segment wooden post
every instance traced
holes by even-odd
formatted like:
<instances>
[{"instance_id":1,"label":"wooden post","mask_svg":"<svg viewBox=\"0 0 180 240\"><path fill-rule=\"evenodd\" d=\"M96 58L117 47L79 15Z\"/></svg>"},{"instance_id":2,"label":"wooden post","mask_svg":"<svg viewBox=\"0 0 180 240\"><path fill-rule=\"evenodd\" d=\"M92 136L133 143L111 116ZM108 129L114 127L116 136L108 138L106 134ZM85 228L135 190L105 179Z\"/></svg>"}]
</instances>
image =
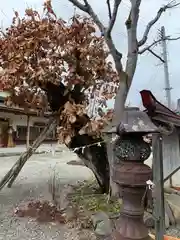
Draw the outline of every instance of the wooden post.
<instances>
[{"instance_id":1,"label":"wooden post","mask_svg":"<svg viewBox=\"0 0 180 240\"><path fill-rule=\"evenodd\" d=\"M3 139L2 126L0 124L0 147L3 147Z\"/></svg>"},{"instance_id":2,"label":"wooden post","mask_svg":"<svg viewBox=\"0 0 180 240\"><path fill-rule=\"evenodd\" d=\"M164 190L163 171L163 158L162 145L162 141L160 137L160 134L154 134L153 137L153 180L155 185L154 196L154 210L153 208L154 214L153 212L155 219L155 224L156 240L162 240L164 239L165 227L165 217L164 198Z\"/></svg>"},{"instance_id":3,"label":"wooden post","mask_svg":"<svg viewBox=\"0 0 180 240\"><path fill-rule=\"evenodd\" d=\"M28 149L30 145L29 141L30 137L30 117L31 116L27 115L27 127L26 140L26 148Z\"/></svg>"},{"instance_id":4,"label":"wooden post","mask_svg":"<svg viewBox=\"0 0 180 240\"><path fill-rule=\"evenodd\" d=\"M14 146L13 134L13 130L12 126L9 126L8 131L8 138L7 147L14 147L15 145Z\"/></svg>"}]
</instances>

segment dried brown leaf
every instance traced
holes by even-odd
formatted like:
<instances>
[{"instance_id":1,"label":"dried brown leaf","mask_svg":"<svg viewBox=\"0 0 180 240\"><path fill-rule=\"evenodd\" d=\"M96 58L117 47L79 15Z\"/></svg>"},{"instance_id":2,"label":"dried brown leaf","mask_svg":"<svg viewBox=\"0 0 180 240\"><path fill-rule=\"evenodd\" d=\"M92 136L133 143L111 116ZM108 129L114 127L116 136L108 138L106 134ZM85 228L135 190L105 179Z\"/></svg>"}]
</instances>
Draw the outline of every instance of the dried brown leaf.
<instances>
[{"instance_id":1,"label":"dried brown leaf","mask_svg":"<svg viewBox=\"0 0 180 240\"><path fill-rule=\"evenodd\" d=\"M60 141L69 144L73 136L77 133L74 128L78 125L80 134L87 133L95 136L99 135L103 126L111 120L112 114L106 114L99 120L93 118L93 120L87 117L87 109L89 105L89 100L91 95L96 96L97 101L100 105L108 99L114 97L116 93L119 79L111 63L107 61L108 53L103 37L98 37L92 19L78 15L74 16L68 23L61 19L57 19L50 0L46 0L44 6L45 16L41 17L38 12L30 8L26 9L24 18L21 18L18 12L14 12L14 17L12 20L12 24L0 37L0 89L9 91L12 96L5 101L9 105L16 104L25 108L33 108L43 112L48 110L48 104L47 97L43 92L38 89L40 84L44 86L48 82L58 85L62 79L65 83L66 87L64 94L65 103L60 115L60 123L62 127L58 131ZM80 85L82 89L82 94L78 93L78 97L72 94L75 85ZM81 103L76 104L77 100L82 95ZM18 92L14 89L18 88Z\"/></svg>"}]
</instances>

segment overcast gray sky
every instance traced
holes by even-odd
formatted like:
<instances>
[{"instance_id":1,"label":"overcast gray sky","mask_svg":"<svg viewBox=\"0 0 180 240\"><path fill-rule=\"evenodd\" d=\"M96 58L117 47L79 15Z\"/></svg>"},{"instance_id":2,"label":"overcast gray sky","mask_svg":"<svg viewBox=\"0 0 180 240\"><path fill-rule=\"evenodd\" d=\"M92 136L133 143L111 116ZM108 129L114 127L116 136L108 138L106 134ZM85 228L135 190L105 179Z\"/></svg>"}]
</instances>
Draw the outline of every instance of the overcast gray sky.
<instances>
[{"instance_id":1,"label":"overcast gray sky","mask_svg":"<svg viewBox=\"0 0 180 240\"><path fill-rule=\"evenodd\" d=\"M140 105L141 102L139 92L143 89L150 89L158 99L165 102L164 79L164 72L163 67L156 58L148 53L146 53L139 57L138 64L132 87L130 91L128 99L131 103L131 105ZM169 68L172 91L172 100L176 103L177 98L180 98L180 86L179 82L180 68L179 60L180 52L180 40L176 41L168 42L168 54ZM1 1L0 14L1 26L8 26L11 22L13 14L13 9L18 11L21 14L23 14L25 7L33 7L38 10L42 9L43 0L5 0ZM180 7L165 13L158 23L154 27L151 32L148 42L151 42L158 37L158 30L163 25L165 26L167 35L174 37L180 36L180 24L179 20L180 12ZM125 58L127 49L127 42L126 31L124 23L128 15L130 5L128 0L124 0L121 5L115 27L114 26L113 36L115 43L118 48L124 55L124 62ZM140 17L138 29L138 36L141 37L146 25L155 15L160 6L167 3L167 0L142 0L142 4L140 10ZM52 2L57 15L66 20L71 17L74 11L74 7L70 4L68 0L53 0ZM107 11L106 0L89 0L92 6L103 22L107 23L108 19ZM161 54L161 45L153 49L159 54Z\"/></svg>"}]
</instances>

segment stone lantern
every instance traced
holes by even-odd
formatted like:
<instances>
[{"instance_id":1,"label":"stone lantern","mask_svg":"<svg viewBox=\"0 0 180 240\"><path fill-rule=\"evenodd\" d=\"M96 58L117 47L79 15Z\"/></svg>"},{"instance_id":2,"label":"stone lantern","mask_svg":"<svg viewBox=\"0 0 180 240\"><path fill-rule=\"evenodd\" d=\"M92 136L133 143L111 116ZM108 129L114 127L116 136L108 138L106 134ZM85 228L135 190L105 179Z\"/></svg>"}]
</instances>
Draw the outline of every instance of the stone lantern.
<instances>
[{"instance_id":1,"label":"stone lantern","mask_svg":"<svg viewBox=\"0 0 180 240\"><path fill-rule=\"evenodd\" d=\"M152 178L152 169L143 163L149 157L151 153L151 149L149 144L144 141L143 138L145 135L154 133L158 131L157 127L153 124L146 113L141 111L137 108L129 108L125 109L123 118L116 129L113 129L107 132L112 134L116 133L119 137L114 143L114 162L112 171L112 175L113 181L118 184L122 199L122 204L121 208L120 217L118 221L117 228L113 233L110 239L122 240L134 239L141 240L150 239L148 234L148 230L143 222L144 208L145 210L144 201L147 195L148 187L146 182Z\"/></svg>"}]
</instances>

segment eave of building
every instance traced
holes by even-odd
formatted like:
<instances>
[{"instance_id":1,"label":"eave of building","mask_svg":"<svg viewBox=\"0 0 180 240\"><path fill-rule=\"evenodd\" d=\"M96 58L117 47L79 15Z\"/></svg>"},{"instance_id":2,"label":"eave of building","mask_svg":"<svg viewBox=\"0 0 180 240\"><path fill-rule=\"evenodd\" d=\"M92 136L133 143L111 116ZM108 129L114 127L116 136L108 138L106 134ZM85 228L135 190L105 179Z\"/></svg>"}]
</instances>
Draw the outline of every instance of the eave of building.
<instances>
[{"instance_id":1,"label":"eave of building","mask_svg":"<svg viewBox=\"0 0 180 240\"><path fill-rule=\"evenodd\" d=\"M12 113L16 115L26 115L30 116L43 117L47 118L51 116L52 113L51 112L47 112L42 115L41 115L37 112L39 111L33 110L30 109L25 111L23 108L13 107L9 107L3 104L0 104L0 112L3 112Z\"/></svg>"}]
</instances>

